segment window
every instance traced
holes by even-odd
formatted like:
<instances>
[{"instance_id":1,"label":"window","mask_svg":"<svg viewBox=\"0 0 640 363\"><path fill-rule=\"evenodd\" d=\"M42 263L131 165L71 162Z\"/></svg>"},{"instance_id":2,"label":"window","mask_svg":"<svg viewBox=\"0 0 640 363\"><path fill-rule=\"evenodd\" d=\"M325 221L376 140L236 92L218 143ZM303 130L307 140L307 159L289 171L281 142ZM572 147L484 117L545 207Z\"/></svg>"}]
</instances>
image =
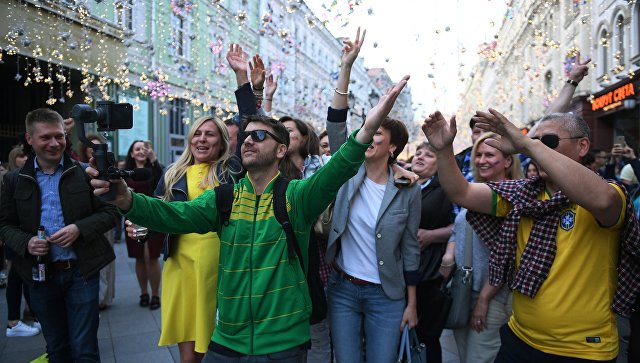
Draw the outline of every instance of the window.
<instances>
[{"instance_id":1,"label":"window","mask_svg":"<svg viewBox=\"0 0 640 363\"><path fill-rule=\"evenodd\" d=\"M606 29L602 29L599 36L598 43L598 49L599 55L598 59L600 74L603 75L607 73L608 69L608 37L609 39L608 33Z\"/></svg>"},{"instance_id":2,"label":"window","mask_svg":"<svg viewBox=\"0 0 640 363\"><path fill-rule=\"evenodd\" d=\"M545 75L545 80L544 78L545 86L545 90L547 94L547 95L551 95L553 93L552 78L552 73L551 71L547 71Z\"/></svg>"},{"instance_id":3,"label":"window","mask_svg":"<svg viewBox=\"0 0 640 363\"><path fill-rule=\"evenodd\" d=\"M133 0L120 0L115 3L116 21L118 25L121 29L128 30L133 30Z\"/></svg>"},{"instance_id":4,"label":"window","mask_svg":"<svg viewBox=\"0 0 640 363\"><path fill-rule=\"evenodd\" d=\"M174 99L171 103L171 108L169 114L169 133L176 135L185 135L185 126L182 121L186 116L186 112L185 101L181 99Z\"/></svg>"},{"instance_id":5,"label":"window","mask_svg":"<svg viewBox=\"0 0 640 363\"><path fill-rule=\"evenodd\" d=\"M640 3L637 2L633 10L633 15L631 18L633 22L633 28L632 33L634 52L636 55L640 54Z\"/></svg>"},{"instance_id":6,"label":"window","mask_svg":"<svg viewBox=\"0 0 640 363\"><path fill-rule=\"evenodd\" d=\"M190 55L189 21L182 16L171 13L171 20L172 26L171 41L172 39L171 46L174 51L174 55L180 56L189 59Z\"/></svg>"},{"instance_id":7,"label":"window","mask_svg":"<svg viewBox=\"0 0 640 363\"><path fill-rule=\"evenodd\" d=\"M623 15L619 15L616 19L615 26L617 39L616 40L616 54L615 56L618 60L617 64L624 64L624 19Z\"/></svg>"}]
</instances>

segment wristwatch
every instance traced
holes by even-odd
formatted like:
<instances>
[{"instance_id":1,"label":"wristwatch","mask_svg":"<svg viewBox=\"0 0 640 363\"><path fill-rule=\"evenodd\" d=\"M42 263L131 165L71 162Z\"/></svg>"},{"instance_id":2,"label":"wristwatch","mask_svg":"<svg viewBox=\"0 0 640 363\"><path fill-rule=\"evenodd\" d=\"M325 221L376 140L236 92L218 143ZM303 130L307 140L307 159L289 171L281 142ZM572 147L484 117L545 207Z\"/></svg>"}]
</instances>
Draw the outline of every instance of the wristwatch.
<instances>
[{"instance_id":1,"label":"wristwatch","mask_svg":"<svg viewBox=\"0 0 640 363\"><path fill-rule=\"evenodd\" d=\"M571 79L567 79L566 83L567 83L575 87L577 87L579 83Z\"/></svg>"}]
</instances>

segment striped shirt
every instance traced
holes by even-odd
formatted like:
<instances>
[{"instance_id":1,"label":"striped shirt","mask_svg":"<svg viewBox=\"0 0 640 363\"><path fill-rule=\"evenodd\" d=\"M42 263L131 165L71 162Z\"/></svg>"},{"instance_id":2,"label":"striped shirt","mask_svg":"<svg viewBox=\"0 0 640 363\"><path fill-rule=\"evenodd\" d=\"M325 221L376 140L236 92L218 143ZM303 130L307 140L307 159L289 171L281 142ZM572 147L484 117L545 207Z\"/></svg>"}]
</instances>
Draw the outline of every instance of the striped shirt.
<instances>
[{"instance_id":1,"label":"striped shirt","mask_svg":"<svg viewBox=\"0 0 640 363\"><path fill-rule=\"evenodd\" d=\"M44 173L37 163L37 156L34 161L35 176L41 192L41 218L40 225L44 226L47 237L52 235L65 226L59 194L59 185L63 172L63 161L62 157L54 173L50 174ZM72 247L63 248L55 244L50 244L50 257L52 261L60 261L76 259L77 257Z\"/></svg>"}]
</instances>

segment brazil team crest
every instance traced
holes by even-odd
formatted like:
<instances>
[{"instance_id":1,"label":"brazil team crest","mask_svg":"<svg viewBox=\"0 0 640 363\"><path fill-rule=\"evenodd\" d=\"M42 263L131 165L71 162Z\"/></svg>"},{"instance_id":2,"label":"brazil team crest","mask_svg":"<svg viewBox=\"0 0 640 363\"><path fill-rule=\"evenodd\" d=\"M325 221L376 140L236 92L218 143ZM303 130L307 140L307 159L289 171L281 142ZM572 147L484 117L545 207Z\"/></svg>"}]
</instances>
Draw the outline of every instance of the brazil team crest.
<instances>
[{"instance_id":1,"label":"brazil team crest","mask_svg":"<svg viewBox=\"0 0 640 363\"><path fill-rule=\"evenodd\" d=\"M572 211L570 210L566 210L561 214L560 219L560 226L563 230L568 231L572 229L574 227L576 214Z\"/></svg>"}]
</instances>

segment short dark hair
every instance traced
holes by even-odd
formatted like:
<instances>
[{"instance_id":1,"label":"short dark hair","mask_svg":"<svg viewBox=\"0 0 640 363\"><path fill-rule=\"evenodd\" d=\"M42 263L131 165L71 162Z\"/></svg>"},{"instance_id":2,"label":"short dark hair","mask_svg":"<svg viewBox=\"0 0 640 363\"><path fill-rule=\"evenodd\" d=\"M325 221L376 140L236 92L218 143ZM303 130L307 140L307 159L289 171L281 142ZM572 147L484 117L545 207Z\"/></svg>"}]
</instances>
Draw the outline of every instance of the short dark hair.
<instances>
[{"instance_id":1,"label":"short dark hair","mask_svg":"<svg viewBox=\"0 0 640 363\"><path fill-rule=\"evenodd\" d=\"M38 108L27 113L25 120L25 126L27 133L31 134L34 130L34 123L58 123L64 127L64 122L62 116L57 112L53 110L46 108Z\"/></svg>"},{"instance_id":2,"label":"short dark hair","mask_svg":"<svg viewBox=\"0 0 640 363\"><path fill-rule=\"evenodd\" d=\"M569 112L567 113L552 113L543 117L539 122L540 123L558 120L565 121L560 125L571 134L571 137L585 137L591 140L591 134L589 126L581 116Z\"/></svg>"},{"instance_id":3,"label":"short dark hair","mask_svg":"<svg viewBox=\"0 0 640 363\"><path fill-rule=\"evenodd\" d=\"M270 126L273 130L273 132L288 148L290 143L290 139L288 130L284 126L281 122L270 117L258 115L250 115L243 120L242 130L246 129L247 125L252 122L256 122L264 124Z\"/></svg>"},{"instance_id":4,"label":"short dark hair","mask_svg":"<svg viewBox=\"0 0 640 363\"><path fill-rule=\"evenodd\" d=\"M382 121L381 127L382 127L390 132L390 143L396 146L395 150L389 158L387 163L391 164L394 162L403 150L406 145L408 141L409 136L408 131L405 125L401 121L391 118L387 117Z\"/></svg>"}]
</instances>

